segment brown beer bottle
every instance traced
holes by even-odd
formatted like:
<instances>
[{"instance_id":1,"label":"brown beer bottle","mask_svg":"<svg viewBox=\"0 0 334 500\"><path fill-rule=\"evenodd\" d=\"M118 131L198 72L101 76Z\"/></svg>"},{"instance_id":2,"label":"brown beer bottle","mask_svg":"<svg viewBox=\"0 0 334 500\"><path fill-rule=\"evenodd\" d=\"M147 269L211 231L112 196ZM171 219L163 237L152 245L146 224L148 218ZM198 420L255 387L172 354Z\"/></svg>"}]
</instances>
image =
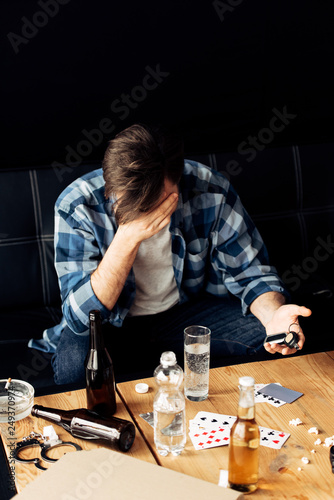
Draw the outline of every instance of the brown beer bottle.
<instances>
[{"instance_id":1,"label":"brown beer bottle","mask_svg":"<svg viewBox=\"0 0 334 500\"><path fill-rule=\"evenodd\" d=\"M133 423L129 421L111 416L102 416L92 411L83 408L71 410L62 410L54 408L50 408L39 405L34 405L31 411L33 416L42 418L55 424L59 425L75 437L85 439L105 441L113 447L117 447L121 451L128 451L132 446L135 436L135 427Z\"/></svg>"},{"instance_id":2,"label":"brown beer bottle","mask_svg":"<svg viewBox=\"0 0 334 500\"><path fill-rule=\"evenodd\" d=\"M254 381L253 377L241 377L239 380L240 393L237 419L231 428L229 450L228 482L230 488L237 490L245 494L253 492L257 489L259 461L259 447L260 435L259 428L255 420Z\"/></svg>"},{"instance_id":3,"label":"brown beer bottle","mask_svg":"<svg viewBox=\"0 0 334 500\"><path fill-rule=\"evenodd\" d=\"M90 347L85 361L86 383L87 408L96 412L102 415L112 415L116 410L116 405L115 382L112 360L104 344L102 329L101 313L97 310L93 310L89 312L90 328Z\"/></svg>"}]
</instances>

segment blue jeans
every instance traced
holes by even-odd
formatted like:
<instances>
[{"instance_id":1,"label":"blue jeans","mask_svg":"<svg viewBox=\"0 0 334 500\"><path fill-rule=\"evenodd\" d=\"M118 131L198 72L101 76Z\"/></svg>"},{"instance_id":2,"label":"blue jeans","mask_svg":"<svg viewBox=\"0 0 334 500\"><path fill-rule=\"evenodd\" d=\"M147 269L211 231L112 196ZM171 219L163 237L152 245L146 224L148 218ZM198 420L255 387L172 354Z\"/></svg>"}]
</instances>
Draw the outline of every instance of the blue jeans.
<instances>
[{"instance_id":1,"label":"blue jeans","mask_svg":"<svg viewBox=\"0 0 334 500\"><path fill-rule=\"evenodd\" d=\"M120 380L152 376L155 368L159 363L161 353L167 350L175 351L178 362L183 368L183 331L186 326L196 324L208 327L211 331L211 348L210 363L212 367L221 366L260 359L265 359L269 357L263 347L265 335L265 330L261 323L251 314L246 317L242 315L239 300L233 299L219 298L206 294L194 300L177 306L167 311L155 315L126 318L121 329L108 324L103 326L105 343L113 361L116 380ZM56 352L53 357L52 362L56 384L63 384L75 382L83 384L85 379L84 363L89 347L89 335L81 336L74 334L68 327L62 334Z\"/></svg>"}]
</instances>

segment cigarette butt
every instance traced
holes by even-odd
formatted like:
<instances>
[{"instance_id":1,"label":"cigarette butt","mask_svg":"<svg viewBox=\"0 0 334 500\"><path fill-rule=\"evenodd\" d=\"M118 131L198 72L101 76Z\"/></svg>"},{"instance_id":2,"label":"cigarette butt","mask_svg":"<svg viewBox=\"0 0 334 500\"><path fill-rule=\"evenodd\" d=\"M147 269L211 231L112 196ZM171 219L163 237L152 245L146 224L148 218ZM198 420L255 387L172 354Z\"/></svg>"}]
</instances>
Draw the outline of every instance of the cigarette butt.
<instances>
[{"instance_id":1,"label":"cigarette butt","mask_svg":"<svg viewBox=\"0 0 334 500\"><path fill-rule=\"evenodd\" d=\"M8 379L5 386L5 390L8 390L10 384L12 379L10 378L8 378Z\"/></svg>"}]
</instances>

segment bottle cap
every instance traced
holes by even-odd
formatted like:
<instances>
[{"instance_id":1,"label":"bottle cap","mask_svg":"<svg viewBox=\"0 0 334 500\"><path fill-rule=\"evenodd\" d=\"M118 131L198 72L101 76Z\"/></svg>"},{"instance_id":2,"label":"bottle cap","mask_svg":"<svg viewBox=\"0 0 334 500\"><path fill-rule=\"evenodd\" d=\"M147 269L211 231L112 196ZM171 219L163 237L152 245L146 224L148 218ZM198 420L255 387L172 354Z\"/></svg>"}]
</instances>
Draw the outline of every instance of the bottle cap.
<instances>
[{"instance_id":1,"label":"bottle cap","mask_svg":"<svg viewBox=\"0 0 334 500\"><path fill-rule=\"evenodd\" d=\"M249 387L253 386L255 382L254 383L254 378L249 376L244 376L239 378L239 385L245 387Z\"/></svg>"},{"instance_id":2,"label":"bottle cap","mask_svg":"<svg viewBox=\"0 0 334 500\"><path fill-rule=\"evenodd\" d=\"M160 358L160 362L162 366L172 366L176 364L176 356L174 352L170 351L165 351L167 352L163 352Z\"/></svg>"},{"instance_id":3,"label":"bottle cap","mask_svg":"<svg viewBox=\"0 0 334 500\"><path fill-rule=\"evenodd\" d=\"M136 383L135 389L137 393L147 393L149 388L148 384L144 383L138 383L137 385Z\"/></svg>"}]
</instances>

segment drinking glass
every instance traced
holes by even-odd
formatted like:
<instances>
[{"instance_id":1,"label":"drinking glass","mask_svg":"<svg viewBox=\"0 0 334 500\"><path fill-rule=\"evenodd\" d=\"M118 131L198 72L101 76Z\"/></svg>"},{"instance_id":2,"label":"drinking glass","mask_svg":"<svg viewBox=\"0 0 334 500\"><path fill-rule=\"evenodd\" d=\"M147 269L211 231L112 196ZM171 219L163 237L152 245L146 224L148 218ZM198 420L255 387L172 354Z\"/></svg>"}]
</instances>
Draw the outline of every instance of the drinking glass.
<instances>
[{"instance_id":1,"label":"drinking glass","mask_svg":"<svg viewBox=\"0 0 334 500\"><path fill-rule=\"evenodd\" d=\"M208 397L209 389L209 375L210 347L211 333L210 329L204 326L194 325L185 328L184 333L184 389L186 398L191 401L200 401L204 400Z\"/></svg>"}]
</instances>

